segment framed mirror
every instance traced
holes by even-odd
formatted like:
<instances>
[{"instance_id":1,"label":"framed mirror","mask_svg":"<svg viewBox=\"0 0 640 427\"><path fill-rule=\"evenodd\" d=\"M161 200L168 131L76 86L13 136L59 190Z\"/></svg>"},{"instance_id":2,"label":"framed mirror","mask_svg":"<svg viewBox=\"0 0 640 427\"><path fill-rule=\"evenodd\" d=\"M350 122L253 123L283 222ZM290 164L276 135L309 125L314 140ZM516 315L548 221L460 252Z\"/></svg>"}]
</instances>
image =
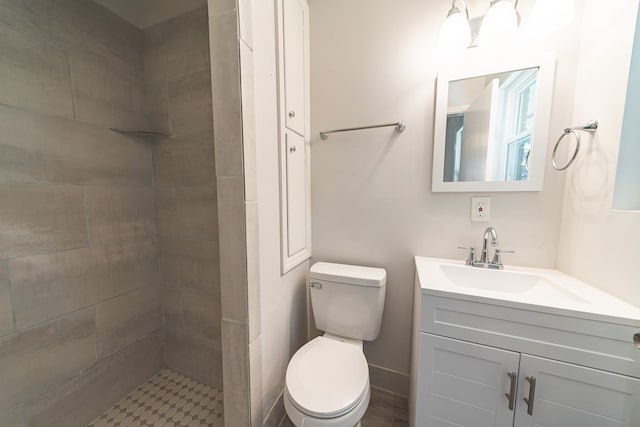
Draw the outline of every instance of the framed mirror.
<instances>
[{"instance_id":1,"label":"framed mirror","mask_svg":"<svg viewBox=\"0 0 640 427\"><path fill-rule=\"evenodd\" d=\"M523 57L462 63L438 73L436 98L432 192L542 191L553 88L555 61L552 55L529 55Z\"/></svg>"}]
</instances>

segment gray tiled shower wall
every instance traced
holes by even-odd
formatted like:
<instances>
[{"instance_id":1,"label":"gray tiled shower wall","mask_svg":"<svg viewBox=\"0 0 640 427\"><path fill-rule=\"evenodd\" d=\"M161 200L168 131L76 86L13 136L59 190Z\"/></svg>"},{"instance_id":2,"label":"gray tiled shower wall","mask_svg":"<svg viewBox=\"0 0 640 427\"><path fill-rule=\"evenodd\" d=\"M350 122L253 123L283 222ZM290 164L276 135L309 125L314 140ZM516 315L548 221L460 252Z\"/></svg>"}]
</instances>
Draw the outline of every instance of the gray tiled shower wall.
<instances>
[{"instance_id":1,"label":"gray tiled shower wall","mask_svg":"<svg viewBox=\"0 0 640 427\"><path fill-rule=\"evenodd\" d=\"M152 120L156 126L169 130L172 136L156 142L153 148L158 229L161 258L162 305L165 338L164 361L168 367L217 389L222 389L220 281L216 178L214 150L208 24L208 11L204 7L144 30L144 63L149 98L156 101L152 109Z\"/></svg>"},{"instance_id":2,"label":"gray tiled shower wall","mask_svg":"<svg viewBox=\"0 0 640 427\"><path fill-rule=\"evenodd\" d=\"M134 27L88 0L0 0L0 426L79 426L85 424L155 373L163 364L219 389L221 385L219 269L216 194L209 73L207 11L203 8L143 31ZM162 130L174 135L152 143L110 131L110 127L133 130Z\"/></svg>"}]
</instances>

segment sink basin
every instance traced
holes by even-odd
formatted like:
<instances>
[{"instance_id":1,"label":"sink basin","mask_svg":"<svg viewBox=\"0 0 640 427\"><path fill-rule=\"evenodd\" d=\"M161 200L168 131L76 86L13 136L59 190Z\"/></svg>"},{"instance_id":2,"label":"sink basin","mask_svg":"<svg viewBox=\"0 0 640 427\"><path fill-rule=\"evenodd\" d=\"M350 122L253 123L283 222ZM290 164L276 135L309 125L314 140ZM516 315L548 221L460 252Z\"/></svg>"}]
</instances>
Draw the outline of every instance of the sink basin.
<instances>
[{"instance_id":1,"label":"sink basin","mask_svg":"<svg viewBox=\"0 0 640 427\"><path fill-rule=\"evenodd\" d=\"M508 266L501 270L493 270L467 266L463 261L415 256L415 263L423 294L475 301L491 300L496 304L517 308L523 305L530 307L535 306L544 311L560 313L564 310L583 313L588 316L595 314L608 316L612 318L627 318L640 319L640 309L610 295L594 287L556 270Z\"/></svg>"},{"instance_id":2,"label":"sink basin","mask_svg":"<svg viewBox=\"0 0 640 427\"><path fill-rule=\"evenodd\" d=\"M575 302L586 303L588 302L579 296L562 288L562 286L546 277L536 274L527 273L504 270L493 270L477 268L464 265L457 265L441 264L440 268L445 277L450 281L453 286L467 288L473 288L481 290L511 294L517 294L538 293L543 294L550 298L562 298L571 300Z\"/></svg>"}]
</instances>

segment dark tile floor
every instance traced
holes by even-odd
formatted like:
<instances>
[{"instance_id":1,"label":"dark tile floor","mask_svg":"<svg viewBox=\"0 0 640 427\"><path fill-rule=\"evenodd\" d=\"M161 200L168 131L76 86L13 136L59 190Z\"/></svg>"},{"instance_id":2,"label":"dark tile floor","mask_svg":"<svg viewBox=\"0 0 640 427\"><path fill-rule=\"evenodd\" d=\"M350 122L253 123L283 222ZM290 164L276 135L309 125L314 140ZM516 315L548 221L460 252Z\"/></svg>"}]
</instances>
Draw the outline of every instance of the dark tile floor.
<instances>
[{"instance_id":1,"label":"dark tile floor","mask_svg":"<svg viewBox=\"0 0 640 427\"><path fill-rule=\"evenodd\" d=\"M404 427L409 426L408 417L408 402L406 398L378 389L372 388L371 399L366 413L362 421L362 427ZM293 427L293 423L286 417L281 427Z\"/></svg>"}]
</instances>

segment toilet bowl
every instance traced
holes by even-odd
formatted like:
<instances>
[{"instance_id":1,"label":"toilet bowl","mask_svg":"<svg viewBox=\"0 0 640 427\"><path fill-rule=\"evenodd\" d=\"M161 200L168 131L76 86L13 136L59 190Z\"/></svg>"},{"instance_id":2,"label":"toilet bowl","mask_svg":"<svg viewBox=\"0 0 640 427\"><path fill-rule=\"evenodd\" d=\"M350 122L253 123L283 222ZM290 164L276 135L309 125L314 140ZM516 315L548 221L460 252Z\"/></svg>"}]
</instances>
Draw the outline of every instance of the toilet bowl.
<instances>
[{"instance_id":1,"label":"toilet bowl","mask_svg":"<svg viewBox=\"0 0 640 427\"><path fill-rule=\"evenodd\" d=\"M312 340L299 349L291 359L287 368L283 400L286 412L294 425L298 427L348 427L359 426L369 404L370 396L369 369L363 350L363 340L372 340L378 337L381 322L386 282L386 273L385 269L325 263L315 263L310 270L310 293L315 323L325 334Z\"/></svg>"},{"instance_id":2,"label":"toilet bowl","mask_svg":"<svg viewBox=\"0 0 640 427\"><path fill-rule=\"evenodd\" d=\"M370 399L370 392L367 387L367 392L363 399L359 402L357 406L347 413L333 418L318 418L308 414L297 407L291 402L290 398L285 393L284 401L285 409L290 420L295 426L314 427L350 427L354 426L361 427L361 420L366 412Z\"/></svg>"},{"instance_id":3,"label":"toilet bowl","mask_svg":"<svg viewBox=\"0 0 640 427\"><path fill-rule=\"evenodd\" d=\"M368 364L362 350L362 342L347 339L326 334L311 341L301 348L290 361L286 375L284 399L286 410L294 425L309 427L339 426L350 427L357 425L367 408L370 396Z\"/></svg>"}]
</instances>

